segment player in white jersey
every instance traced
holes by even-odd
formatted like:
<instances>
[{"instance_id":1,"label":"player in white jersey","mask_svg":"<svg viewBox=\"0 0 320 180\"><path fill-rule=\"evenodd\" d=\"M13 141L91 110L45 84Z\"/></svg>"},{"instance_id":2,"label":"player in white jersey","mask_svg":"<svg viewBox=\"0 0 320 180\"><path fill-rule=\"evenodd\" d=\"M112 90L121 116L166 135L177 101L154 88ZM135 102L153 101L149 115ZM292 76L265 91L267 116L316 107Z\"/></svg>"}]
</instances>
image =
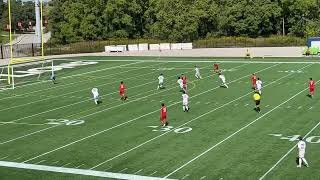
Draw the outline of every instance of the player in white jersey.
<instances>
[{"instance_id":1,"label":"player in white jersey","mask_svg":"<svg viewBox=\"0 0 320 180\"><path fill-rule=\"evenodd\" d=\"M179 85L181 90L180 91L184 92L183 81L180 76L179 78L178 76L178 81L177 82Z\"/></svg>"},{"instance_id":2,"label":"player in white jersey","mask_svg":"<svg viewBox=\"0 0 320 180\"><path fill-rule=\"evenodd\" d=\"M182 96L182 100L183 110L184 112L188 112L189 110L188 101L189 103L189 96L185 93L187 92L183 92Z\"/></svg>"},{"instance_id":3,"label":"player in white jersey","mask_svg":"<svg viewBox=\"0 0 320 180\"><path fill-rule=\"evenodd\" d=\"M202 77L201 77L199 68L196 66L195 67L195 77L198 79L202 79Z\"/></svg>"},{"instance_id":4,"label":"player in white jersey","mask_svg":"<svg viewBox=\"0 0 320 180\"><path fill-rule=\"evenodd\" d=\"M259 79L261 78L257 78L256 85L256 89L259 93L261 96L262 92L261 91L263 82Z\"/></svg>"},{"instance_id":5,"label":"player in white jersey","mask_svg":"<svg viewBox=\"0 0 320 180\"><path fill-rule=\"evenodd\" d=\"M97 88L92 88L92 91L91 91L93 95L93 97L95 104L99 104L99 93Z\"/></svg>"},{"instance_id":6,"label":"player in white jersey","mask_svg":"<svg viewBox=\"0 0 320 180\"><path fill-rule=\"evenodd\" d=\"M224 75L220 73L219 72L219 77L222 83L222 86L226 87L227 89L228 87L228 85L226 83L226 79Z\"/></svg>"},{"instance_id":7,"label":"player in white jersey","mask_svg":"<svg viewBox=\"0 0 320 180\"><path fill-rule=\"evenodd\" d=\"M159 82L157 90L158 89L163 89L164 87L164 77L162 73L161 73L159 77L158 78Z\"/></svg>"},{"instance_id":8,"label":"player in white jersey","mask_svg":"<svg viewBox=\"0 0 320 180\"><path fill-rule=\"evenodd\" d=\"M302 161L308 168L309 166L304 156L305 155L306 143L304 142L302 137L299 137L299 142L297 144L298 149L298 153L299 163L297 167L299 167L300 168L302 164Z\"/></svg>"}]
</instances>

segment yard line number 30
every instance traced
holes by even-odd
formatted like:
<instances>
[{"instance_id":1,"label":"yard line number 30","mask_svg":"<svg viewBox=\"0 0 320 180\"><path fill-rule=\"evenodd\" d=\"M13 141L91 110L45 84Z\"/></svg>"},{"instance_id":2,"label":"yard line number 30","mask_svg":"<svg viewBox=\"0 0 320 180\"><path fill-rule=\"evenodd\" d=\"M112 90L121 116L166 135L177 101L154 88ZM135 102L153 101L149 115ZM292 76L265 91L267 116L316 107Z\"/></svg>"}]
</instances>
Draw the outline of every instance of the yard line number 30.
<instances>
[{"instance_id":1,"label":"yard line number 30","mask_svg":"<svg viewBox=\"0 0 320 180\"><path fill-rule=\"evenodd\" d=\"M165 132L172 131L172 129L174 133L181 134L187 133L193 130L192 129L191 127L186 127L176 128L176 129L172 126L160 127L159 129L159 126L148 126L149 128L153 128L152 132L153 131L158 132Z\"/></svg>"}]
</instances>

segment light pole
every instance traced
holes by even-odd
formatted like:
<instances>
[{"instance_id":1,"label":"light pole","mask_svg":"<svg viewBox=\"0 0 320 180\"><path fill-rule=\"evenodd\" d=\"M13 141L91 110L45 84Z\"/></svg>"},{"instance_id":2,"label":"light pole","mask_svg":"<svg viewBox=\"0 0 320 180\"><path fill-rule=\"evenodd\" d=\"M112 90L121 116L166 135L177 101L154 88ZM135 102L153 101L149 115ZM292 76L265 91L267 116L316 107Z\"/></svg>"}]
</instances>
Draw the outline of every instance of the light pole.
<instances>
[{"instance_id":1,"label":"light pole","mask_svg":"<svg viewBox=\"0 0 320 180\"><path fill-rule=\"evenodd\" d=\"M42 21L41 23L40 12L40 0L35 0L35 7L36 23L36 29L37 43L39 43L39 45L42 41L41 25Z\"/></svg>"}]
</instances>

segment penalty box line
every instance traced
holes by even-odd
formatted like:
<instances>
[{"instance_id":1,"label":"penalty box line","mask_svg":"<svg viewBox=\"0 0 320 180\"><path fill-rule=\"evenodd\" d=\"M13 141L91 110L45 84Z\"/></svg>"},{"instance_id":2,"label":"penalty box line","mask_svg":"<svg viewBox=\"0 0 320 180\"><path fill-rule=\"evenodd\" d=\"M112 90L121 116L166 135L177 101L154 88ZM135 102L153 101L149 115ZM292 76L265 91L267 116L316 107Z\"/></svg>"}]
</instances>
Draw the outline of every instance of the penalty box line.
<instances>
[{"instance_id":1,"label":"penalty box line","mask_svg":"<svg viewBox=\"0 0 320 180\"><path fill-rule=\"evenodd\" d=\"M283 160L296 148L297 144L297 142L292 148L277 161L266 173L259 178L259 180L261 180L265 178L270 172L276 168L276 166L278 166L281 162ZM319 122L302 138L304 139L316 129L320 124L320 122Z\"/></svg>"},{"instance_id":2,"label":"penalty box line","mask_svg":"<svg viewBox=\"0 0 320 180\"><path fill-rule=\"evenodd\" d=\"M272 112L277 109L284 104L285 104L293 99L302 93L309 88L304 88L303 90L297 93L282 103L278 105L269 111L265 113L261 116L254 120L249 123L236 131L224 139L214 145L208 149L192 159L176 169L164 177L165 178L166 178L174 174L182 169L193 162L194 161L198 159L209 152L213 149L220 145L221 144L228 140L242 131L246 129L264 117Z\"/></svg>"},{"instance_id":3,"label":"penalty box line","mask_svg":"<svg viewBox=\"0 0 320 180\"><path fill-rule=\"evenodd\" d=\"M49 172L63 173L67 174L80 175L109 178L119 179L134 180L160 180L164 178L155 177L145 176L130 174L114 173L110 172L98 171L82 169L71 168L59 167L42 165L32 164L20 163L4 161L0 161L0 166L5 167L22 169L33 170ZM166 179L169 180L174 180L172 179Z\"/></svg>"},{"instance_id":4,"label":"penalty box line","mask_svg":"<svg viewBox=\"0 0 320 180\"><path fill-rule=\"evenodd\" d=\"M157 136L142 143L122 153L117 155L96 165L89 169L94 169L104 164L117 158L143 146L144 145L157 139L173 131L174 131L174 129ZM209 111L205 113L182 124L175 128L179 128L184 126L205 116L230 104L250 94L252 92L250 92L237 98ZM291 73L278 79L270 83L265 86L266 87L270 86L272 84L293 74L294 73ZM303 69L311 65L307 65L300 69Z\"/></svg>"}]
</instances>

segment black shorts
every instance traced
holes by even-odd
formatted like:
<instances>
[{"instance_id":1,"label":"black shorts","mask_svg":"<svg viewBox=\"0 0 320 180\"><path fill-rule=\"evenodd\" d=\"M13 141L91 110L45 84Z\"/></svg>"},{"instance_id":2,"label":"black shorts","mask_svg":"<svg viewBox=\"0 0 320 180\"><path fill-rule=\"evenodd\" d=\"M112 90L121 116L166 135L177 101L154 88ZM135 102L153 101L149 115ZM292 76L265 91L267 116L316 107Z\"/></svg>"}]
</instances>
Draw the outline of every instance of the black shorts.
<instances>
[{"instance_id":1,"label":"black shorts","mask_svg":"<svg viewBox=\"0 0 320 180\"><path fill-rule=\"evenodd\" d=\"M256 100L255 102L257 106L260 105L260 100Z\"/></svg>"}]
</instances>

